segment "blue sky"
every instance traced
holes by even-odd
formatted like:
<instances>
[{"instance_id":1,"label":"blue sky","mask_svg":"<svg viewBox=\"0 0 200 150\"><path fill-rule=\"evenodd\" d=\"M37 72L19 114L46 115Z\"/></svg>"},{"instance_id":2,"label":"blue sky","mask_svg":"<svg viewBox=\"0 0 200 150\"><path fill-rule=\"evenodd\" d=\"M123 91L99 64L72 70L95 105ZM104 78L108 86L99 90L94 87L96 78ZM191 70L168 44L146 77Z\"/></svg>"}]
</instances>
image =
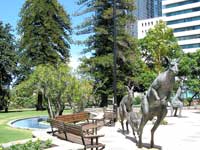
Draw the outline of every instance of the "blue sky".
<instances>
[{"instance_id":1,"label":"blue sky","mask_svg":"<svg viewBox=\"0 0 200 150\"><path fill-rule=\"evenodd\" d=\"M0 21L3 21L3 23L10 23L13 29L16 30L17 23L19 19L19 13L22 6L25 1L26 0L1 0L0 3ZM79 6L77 6L74 2L78 0L58 0L58 3L59 1L61 5L63 5L67 13L70 14L71 18L72 25L73 27L82 22L84 18L82 17L73 17L72 15L77 9L78 11ZM71 66L75 68L76 68L78 64L79 64L78 59L80 56L80 52L82 51L83 47L84 46L71 45L71 51L70 49L71 55ZM82 39L86 38L84 37L86 36L76 36L74 35L72 36L73 40Z\"/></svg>"}]
</instances>

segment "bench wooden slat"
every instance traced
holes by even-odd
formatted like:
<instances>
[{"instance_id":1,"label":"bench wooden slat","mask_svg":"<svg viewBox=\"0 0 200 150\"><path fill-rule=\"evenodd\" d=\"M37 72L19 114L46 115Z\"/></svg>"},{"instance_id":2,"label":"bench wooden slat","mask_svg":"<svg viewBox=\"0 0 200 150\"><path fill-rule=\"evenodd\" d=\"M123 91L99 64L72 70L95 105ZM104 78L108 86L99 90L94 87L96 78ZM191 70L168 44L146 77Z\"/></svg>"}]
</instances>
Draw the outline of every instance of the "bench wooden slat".
<instances>
[{"instance_id":1,"label":"bench wooden slat","mask_svg":"<svg viewBox=\"0 0 200 150\"><path fill-rule=\"evenodd\" d=\"M74 123L82 121L87 121L88 122L90 114L88 113L90 112L81 112L79 113L73 114L63 115L55 117L56 120L58 120L62 121L66 123Z\"/></svg>"}]
</instances>

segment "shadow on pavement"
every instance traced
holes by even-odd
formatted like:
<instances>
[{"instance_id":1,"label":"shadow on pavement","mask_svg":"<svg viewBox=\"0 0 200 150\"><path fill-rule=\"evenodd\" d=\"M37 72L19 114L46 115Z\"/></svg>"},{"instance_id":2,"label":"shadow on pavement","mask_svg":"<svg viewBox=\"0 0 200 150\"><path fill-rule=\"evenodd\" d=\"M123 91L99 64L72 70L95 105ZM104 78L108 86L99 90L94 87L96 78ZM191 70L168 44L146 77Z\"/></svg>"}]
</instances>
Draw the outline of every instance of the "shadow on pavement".
<instances>
[{"instance_id":1,"label":"shadow on pavement","mask_svg":"<svg viewBox=\"0 0 200 150\"><path fill-rule=\"evenodd\" d=\"M162 147L158 145L154 145L154 148L151 148L149 143L142 143L142 145L144 148L151 149L162 150ZM137 142L136 139L130 136L126 136L126 139L128 139L135 143L136 143L137 146ZM140 148L137 149L140 150ZM141 148L142 150L144 149L142 148Z\"/></svg>"}]
</instances>

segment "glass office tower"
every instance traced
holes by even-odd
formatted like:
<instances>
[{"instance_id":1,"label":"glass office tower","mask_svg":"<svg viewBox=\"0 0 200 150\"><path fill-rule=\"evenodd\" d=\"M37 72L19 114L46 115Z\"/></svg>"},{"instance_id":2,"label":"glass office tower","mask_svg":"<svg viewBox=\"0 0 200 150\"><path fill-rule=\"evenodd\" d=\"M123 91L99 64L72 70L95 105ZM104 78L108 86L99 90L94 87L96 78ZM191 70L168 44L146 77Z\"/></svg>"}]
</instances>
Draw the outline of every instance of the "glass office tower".
<instances>
[{"instance_id":1,"label":"glass office tower","mask_svg":"<svg viewBox=\"0 0 200 150\"><path fill-rule=\"evenodd\" d=\"M162 15L162 0L135 0L136 9L133 13L137 19L138 20L148 19L157 17L161 17ZM131 29L132 33L133 36L138 37L138 28L137 23L136 23L132 25L130 29Z\"/></svg>"},{"instance_id":2,"label":"glass office tower","mask_svg":"<svg viewBox=\"0 0 200 150\"><path fill-rule=\"evenodd\" d=\"M200 48L200 0L163 0L162 4L163 10L162 9L163 15L163 20L167 22L168 27L173 28L174 30L174 36L177 37L179 45L181 46L184 52L193 52Z\"/></svg>"}]
</instances>

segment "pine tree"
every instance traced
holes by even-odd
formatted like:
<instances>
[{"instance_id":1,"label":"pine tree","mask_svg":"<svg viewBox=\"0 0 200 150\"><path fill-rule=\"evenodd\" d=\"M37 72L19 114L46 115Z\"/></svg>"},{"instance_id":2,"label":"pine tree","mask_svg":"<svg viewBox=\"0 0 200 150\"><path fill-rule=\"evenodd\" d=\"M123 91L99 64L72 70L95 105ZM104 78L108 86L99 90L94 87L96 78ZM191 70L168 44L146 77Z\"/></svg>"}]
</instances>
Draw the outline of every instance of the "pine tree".
<instances>
[{"instance_id":1,"label":"pine tree","mask_svg":"<svg viewBox=\"0 0 200 150\"><path fill-rule=\"evenodd\" d=\"M38 65L43 64L53 64L57 70L60 61L65 63L69 62L70 53L69 52L71 40L70 36L72 31L71 26L69 15L65 11L63 7L59 4L57 0L26 0L21 10L20 15L20 20L18 26L18 30L21 37L19 45L20 65L21 70L20 77L22 81L26 78L27 74L33 71L31 69ZM38 94L38 99L37 110L42 110L42 97L41 90Z\"/></svg>"},{"instance_id":2,"label":"pine tree","mask_svg":"<svg viewBox=\"0 0 200 150\"><path fill-rule=\"evenodd\" d=\"M71 29L71 25L69 15L65 11L63 7L55 0L26 0L21 10L20 15L20 20L18 24L18 30L21 37L20 40L20 53L22 62L27 64L25 65L35 66L39 64L45 64L50 63L57 64L59 61L68 62L70 54L69 53L71 38L70 40Z\"/></svg>"},{"instance_id":3,"label":"pine tree","mask_svg":"<svg viewBox=\"0 0 200 150\"><path fill-rule=\"evenodd\" d=\"M113 0L80 0L76 3L83 8L76 13L77 16L89 13L89 17L85 19L83 23L77 27L78 31L77 34L83 35L84 34L89 34L89 38L83 42L87 48L82 53L92 53L92 56L89 58L82 58L83 62L82 67L85 72L89 72L94 79L98 86L99 83L103 83L101 87L97 91L98 95L99 93L102 101L100 105L103 106L107 105L107 100L108 96L113 94L113 88L112 90L113 80ZM135 18L131 12L135 9L134 2L133 0L121 0L117 2L117 14L116 18L117 22L117 46L118 50L117 63L117 79L118 97L122 96L124 92L124 85L127 85L133 74L132 69L132 65L137 52L136 51L136 43L134 39L127 31L127 25L134 22Z\"/></svg>"}]
</instances>

